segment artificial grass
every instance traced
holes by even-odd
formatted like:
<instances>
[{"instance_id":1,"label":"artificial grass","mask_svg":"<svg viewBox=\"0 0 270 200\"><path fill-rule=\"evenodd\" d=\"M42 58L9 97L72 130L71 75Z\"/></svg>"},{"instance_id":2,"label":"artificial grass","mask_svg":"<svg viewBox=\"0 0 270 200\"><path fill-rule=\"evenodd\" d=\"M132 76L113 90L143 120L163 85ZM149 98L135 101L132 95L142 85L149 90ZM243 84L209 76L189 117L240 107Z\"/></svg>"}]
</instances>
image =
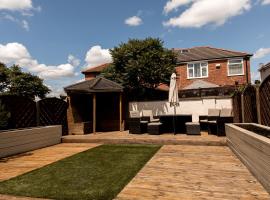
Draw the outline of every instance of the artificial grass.
<instances>
[{"instance_id":1,"label":"artificial grass","mask_svg":"<svg viewBox=\"0 0 270 200\"><path fill-rule=\"evenodd\" d=\"M56 199L86 199L101 200L113 199L123 188L138 172L155 153L159 150L160 146L156 145L103 145L97 147L64 159L44 167L5 181L0 182L0 193L13 195Z\"/></svg>"}]
</instances>

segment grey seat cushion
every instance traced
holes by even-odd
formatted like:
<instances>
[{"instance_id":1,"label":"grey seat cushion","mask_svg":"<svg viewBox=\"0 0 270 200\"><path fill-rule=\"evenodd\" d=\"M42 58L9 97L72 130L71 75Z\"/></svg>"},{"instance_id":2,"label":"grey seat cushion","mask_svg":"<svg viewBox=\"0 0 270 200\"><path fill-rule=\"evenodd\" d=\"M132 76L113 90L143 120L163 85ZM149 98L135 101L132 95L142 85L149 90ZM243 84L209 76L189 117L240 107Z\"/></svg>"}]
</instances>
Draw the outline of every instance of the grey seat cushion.
<instances>
[{"instance_id":1,"label":"grey seat cushion","mask_svg":"<svg viewBox=\"0 0 270 200\"><path fill-rule=\"evenodd\" d=\"M139 121L142 123L148 123L148 121Z\"/></svg>"},{"instance_id":2,"label":"grey seat cushion","mask_svg":"<svg viewBox=\"0 0 270 200\"><path fill-rule=\"evenodd\" d=\"M209 109L208 112L208 116L219 116L220 114L220 110L218 109Z\"/></svg>"},{"instance_id":3,"label":"grey seat cushion","mask_svg":"<svg viewBox=\"0 0 270 200\"><path fill-rule=\"evenodd\" d=\"M136 118L140 117L140 115L139 111L130 111L130 117L132 118Z\"/></svg>"},{"instance_id":4,"label":"grey seat cushion","mask_svg":"<svg viewBox=\"0 0 270 200\"><path fill-rule=\"evenodd\" d=\"M154 122L152 123L148 123L148 126L158 126L163 124L159 122Z\"/></svg>"},{"instance_id":5,"label":"grey seat cushion","mask_svg":"<svg viewBox=\"0 0 270 200\"><path fill-rule=\"evenodd\" d=\"M199 126L200 125L199 122L187 122L184 124L189 125L198 125Z\"/></svg>"},{"instance_id":6,"label":"grey seat cushion","mask_svg":"<svg viewBox=\"0 0 270 200\"><path fill-rule=\"evenodd\" d=\"M232 109L228 108L223 108L220 113L220 117L231 117L232 115Z\"/></svg>"},{"instance_id":7,"label":"grey seat cushion","mask_svg":"<svg viewBox=\"0 0 270 200\"><path fill-rule=\"evenodd\" d=\"M202 120L199 121L202 122L207 123L209 121L206 119Z\"/></svg>"},{"instance_id":8,"label":"grey seat cushion","mask_svg":"<svg viewBox=\"0 0 270 200\"><path fill-rule=\"evenodd\" d=\"M215 124L218 122L215 120L212 121L208 121L208 123Z\"/></svg>"}]
</instances>

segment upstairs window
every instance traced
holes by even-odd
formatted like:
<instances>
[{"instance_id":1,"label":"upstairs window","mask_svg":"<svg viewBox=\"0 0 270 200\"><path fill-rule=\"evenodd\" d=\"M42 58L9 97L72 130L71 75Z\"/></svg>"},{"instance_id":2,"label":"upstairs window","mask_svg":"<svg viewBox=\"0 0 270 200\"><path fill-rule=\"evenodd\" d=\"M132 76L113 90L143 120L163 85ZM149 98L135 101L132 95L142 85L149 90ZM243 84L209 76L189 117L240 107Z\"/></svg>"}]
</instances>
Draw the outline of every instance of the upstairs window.
<instances>
[{"instance_id":1,"label":"upstairs window","mask_svg":"<svg viewBox=\"0 0 270 200\"><path fill-rule=\"evenodd\" d=\"M244 75L243 60L241 59L232 59L228 61L228 74L229 76Z\"/></svg>"},{"instance_id":2,"label":"upstairs window","mask_svg":"<svg viewBox=\"0 0 270 200\"><path fill-rule=\"evenodd\" d=\"M208 77L208 63L206 62L197 62L195 63L189 63L188 66L188 74L187 74L189 79L194 78L203 78Z\"/></svg>"}]
</instances>

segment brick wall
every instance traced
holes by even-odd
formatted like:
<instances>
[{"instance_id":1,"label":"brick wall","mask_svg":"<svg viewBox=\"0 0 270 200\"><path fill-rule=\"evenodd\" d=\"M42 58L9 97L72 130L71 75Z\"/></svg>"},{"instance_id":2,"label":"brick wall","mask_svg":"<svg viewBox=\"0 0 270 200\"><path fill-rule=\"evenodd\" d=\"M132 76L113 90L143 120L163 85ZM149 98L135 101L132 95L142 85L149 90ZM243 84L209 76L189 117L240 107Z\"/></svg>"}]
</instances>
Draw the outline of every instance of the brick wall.
<instances>
[{"instance_id":1,"label":"brick wall","mask_svg":"<svg viewBox=\"0 0 270 200\"><path fill-rule=\"evenodd\" d=\"M83 74L85 75L85 80L90 80L96 78L96 76L100 73L91 72Z\"/></svg>"},{"instance_id":2,"label":"brick wall","mask_svg":"<svg viewBox=\"0 0 270 200\"><path fill-rule=\"evenodd\" d=\"M215 61L208 61L208 76L207 78L203 78L187 79L187 65L185 64L180 65L176 68L178 84L179 88L182 89L197 80L201 80L209 82L218 85L222 86L229 85L235 85L236 80L240 84L246 84L247 82L246 77L246 73L248 73L248 81L249 83L251 79L250 72L250 62L248 59L247 63L248 67L248 72L246 72L246 62L244 59L244 75L238 76L228 76L228 71L227 60L219 60ZM220 69L216 68L216 64L220 64Z\"/></svg>"}]
</instances>

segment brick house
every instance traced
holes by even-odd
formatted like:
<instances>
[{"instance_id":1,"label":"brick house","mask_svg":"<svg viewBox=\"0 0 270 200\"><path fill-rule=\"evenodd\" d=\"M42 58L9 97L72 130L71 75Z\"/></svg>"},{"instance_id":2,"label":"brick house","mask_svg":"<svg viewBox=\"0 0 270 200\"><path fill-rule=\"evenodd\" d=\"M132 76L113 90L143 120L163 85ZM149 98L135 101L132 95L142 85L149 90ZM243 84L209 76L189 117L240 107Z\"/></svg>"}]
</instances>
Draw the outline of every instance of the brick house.
<instances>
[{"instance_id":1,"label":"brick house","mask_svg":"<svg viewBox=\"0 0 270 200\"><path fill-rule=\"evenodd\" d=\"M270 62L264 65L263 63L260 67L259 70L261 78L261 82L262 81L267 77L270 75Z\"/></svg>"},{"instance_id":2,"label":"brick house","mask_svg":"<svg viewBox=\"0 0 270 200\"><path fill-rule=\"evenodd\" d=\"M196 47L184 49L171 49L176 53L177 59L177 65L176 70L179 89L211 88L216 87L236 85L241 85L246 84L251 82L250 67L250 58L252 54L241 52L205 46L201 47ZM109 64L104 64L99 66L93 67L89 69L82 72L85 76L85 79L88 80L94 78L99 75L102 70L109 66ZM166 87L162 88L166 90Z\"/></svg>"}]
</instances>

